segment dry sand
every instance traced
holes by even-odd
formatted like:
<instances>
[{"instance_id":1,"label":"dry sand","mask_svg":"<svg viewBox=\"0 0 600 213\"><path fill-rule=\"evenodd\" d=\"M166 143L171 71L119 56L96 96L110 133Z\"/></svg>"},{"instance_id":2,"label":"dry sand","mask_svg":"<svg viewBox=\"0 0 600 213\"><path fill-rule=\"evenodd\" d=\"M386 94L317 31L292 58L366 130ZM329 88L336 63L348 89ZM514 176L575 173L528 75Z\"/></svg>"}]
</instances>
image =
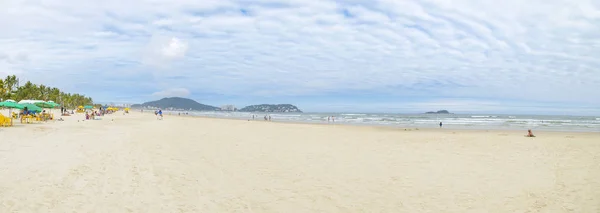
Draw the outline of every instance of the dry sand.
<instances>
[{"instance_id":1,"label":"dry sand","mask_svg":"<svg viewBox=\"0 0 600 213\"><path fill-rule=\"evenodd\" d=\"M437 212L564 212L593 213L600 212L600 133L535 132L538 138L524 138L525 132L446 130L420 130L404 131L404 129L282 123L168 116L160 122L151 114L108 115L100 121L76 122L83 116L67 117L66 121L26 125L17 124L14 128L0 128L0 212L161 212Z\"/></svg>"}]
</instances>

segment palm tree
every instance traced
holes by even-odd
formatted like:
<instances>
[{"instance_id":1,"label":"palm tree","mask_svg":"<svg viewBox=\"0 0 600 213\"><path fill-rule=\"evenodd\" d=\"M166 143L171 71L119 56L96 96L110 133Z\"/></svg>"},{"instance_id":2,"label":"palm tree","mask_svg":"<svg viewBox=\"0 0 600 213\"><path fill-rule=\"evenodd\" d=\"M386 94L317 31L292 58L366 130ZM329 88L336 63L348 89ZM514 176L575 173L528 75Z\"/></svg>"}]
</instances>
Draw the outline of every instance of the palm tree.
<instances>
[{"instance_id":1,"label":"palm tree","mask_svg":"<svg viewBox=\"0 0 600 213\"><path fill-rule=\"evenodd\" d=\"M7 76L4 81L4 87L5 97L6 99L13 98L14 94L14 92L17 88L16 87L18 82L16 76L14 75L10 76Z\"/></svg>"},{"instance_id":2,"label":"palm tree","mask_svg":"<svg viewBox=\"0 0 600 213\"><path fill-rule=\"evenodd\" d=\"M47 87L44 85L40 85L38 88L38 94L39 94L37 99L47 101L48 95Z\"/></svg>"},{"instance_id":3,"label":"palm tree","mask_svg":"<svg viewBox=\"0 0 600 213\"><path fill-rule=\"evenodd\" d=\"M34 84L28 80L23 86L17 86L18 81L16 75L11 76L7 76L4 80L0 79L0 99L13 99L17 100L32 99L48 101L51 100L61 104L66 107L76 107L82 105L93 105L93 99L80 94L74 94L62 92L57 88Z\"/></svg>"},{"instance_id":4,"label":"palm tree","mask_svg":"<svg viewBox=\"0 0 600 213\"><path fill-rule=\"evenodd\" d=\"M5 96L5 87L3 79L0 79L0 101L4 100Z\"/></svg>"}]
</instances>

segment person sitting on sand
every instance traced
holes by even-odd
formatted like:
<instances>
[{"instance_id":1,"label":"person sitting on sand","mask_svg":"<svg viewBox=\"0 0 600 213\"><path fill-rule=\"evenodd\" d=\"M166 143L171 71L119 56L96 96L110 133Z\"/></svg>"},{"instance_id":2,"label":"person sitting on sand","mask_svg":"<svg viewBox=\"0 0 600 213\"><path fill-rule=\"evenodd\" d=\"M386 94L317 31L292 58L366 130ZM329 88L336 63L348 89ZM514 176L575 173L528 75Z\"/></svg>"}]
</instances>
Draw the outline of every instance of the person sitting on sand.
<instances>
[{"instance_id":1,"label":"person sitting on sand","mask_svg":"<svg viewBox=\"0 0 600 213\"><path fill-rule=\"evenodd\" d=\"M528 132L528 134L524 136L527 137L535 137L535 135L533 135L531 129L529 129Z\"/></svg>"}]
</instances>

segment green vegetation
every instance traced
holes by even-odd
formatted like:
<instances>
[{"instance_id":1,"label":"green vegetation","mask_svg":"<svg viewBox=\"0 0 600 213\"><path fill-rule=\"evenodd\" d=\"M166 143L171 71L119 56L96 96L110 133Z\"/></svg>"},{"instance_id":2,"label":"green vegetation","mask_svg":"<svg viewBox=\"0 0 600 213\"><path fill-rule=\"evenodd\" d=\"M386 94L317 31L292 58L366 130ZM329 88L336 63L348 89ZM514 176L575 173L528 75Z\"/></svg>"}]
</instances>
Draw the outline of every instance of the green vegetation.
<instances>
[{"instance_id":1,"label":"green vegetation","mask_svg":"<svg viewBox=\"0 0 600 213\"><path fill-rule=\"evenodd\" d=\"M18 79L14 74L12 76L8 76L4 79L0 79L0 99L4 100L11 99L16 101L25 100L40 100L49 101L51 100L64 106L70 108L76 107L82 105L91 105L93 102L92 98L79 94L66 93L56 88L43 85L34 84L29 81L18 87Z\"/></svg>"}]
</instances>

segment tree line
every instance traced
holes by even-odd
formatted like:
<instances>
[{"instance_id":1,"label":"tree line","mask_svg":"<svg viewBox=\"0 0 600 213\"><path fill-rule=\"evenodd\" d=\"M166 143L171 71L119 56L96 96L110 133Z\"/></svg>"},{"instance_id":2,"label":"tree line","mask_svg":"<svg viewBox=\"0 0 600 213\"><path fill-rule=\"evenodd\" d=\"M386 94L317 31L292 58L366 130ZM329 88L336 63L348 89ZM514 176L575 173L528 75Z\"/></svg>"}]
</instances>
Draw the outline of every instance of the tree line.
<instances>
[{"instance_id":1,"label":"tree line","mask_svg":"<svg viewBox=\"0 0 600 213\"><path fill-rule=\"evenodd\" d=\"M68 108L72 108L83 105L92 105L93 101L91 97L87 97L83 95L74 93L65 93L57 88L39 84L41 85L34 84L29 81L22 85L19 85L18 78L14 75L8 76L4 79L0 79L0 100L6 100L11 99L16 101L25 100L36 100L53 101Z\"/></svg>"}]
</instances>

